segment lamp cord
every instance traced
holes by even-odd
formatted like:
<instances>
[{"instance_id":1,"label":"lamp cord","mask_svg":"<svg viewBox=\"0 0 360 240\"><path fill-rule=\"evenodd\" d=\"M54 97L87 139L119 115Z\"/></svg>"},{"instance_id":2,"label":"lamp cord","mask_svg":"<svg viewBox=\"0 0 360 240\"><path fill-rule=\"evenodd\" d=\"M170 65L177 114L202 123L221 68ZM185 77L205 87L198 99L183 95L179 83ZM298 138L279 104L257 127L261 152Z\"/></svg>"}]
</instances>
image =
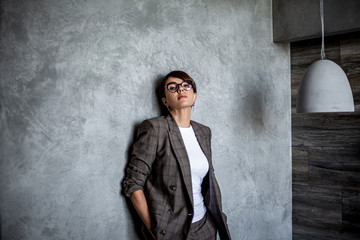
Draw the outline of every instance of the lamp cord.
<instances>
[{"instance_id":1,"label":"lamp cord","mask_svg":"<svg viewBox=\"0 0 360 240\"><path fill-rule=\"evenodd\" d=\"M322 60L326 58L324 47L324 20L323 5L323 0L320 0L320 15L321 19L322 33L322 41L321 54L321 58Z\"/></svg>"}]
</instances>

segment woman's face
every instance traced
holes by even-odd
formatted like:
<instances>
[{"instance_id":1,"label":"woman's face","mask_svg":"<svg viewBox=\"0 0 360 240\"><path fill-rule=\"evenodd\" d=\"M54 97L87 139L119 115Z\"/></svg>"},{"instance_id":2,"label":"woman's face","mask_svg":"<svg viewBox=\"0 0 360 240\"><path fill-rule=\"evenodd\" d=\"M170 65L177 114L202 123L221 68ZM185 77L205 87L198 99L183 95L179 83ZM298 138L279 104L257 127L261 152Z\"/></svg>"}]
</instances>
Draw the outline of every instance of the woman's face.
<instances>
[{"instance_id":1,"label":"woman's face","mask_svg":"<svg viewBox=\"0 0 360 240\"><path fill-rule=\"evenodd\" d=\"M184 83L185 87L177 85L175 84L181 84L186 81L183 80L179 78L170 77L166 82L165 87L165 96L162 100L163 104L169 108L169 109L178 110L185 108L191 108L195 102L197 96L194 92L192 88L190 90L186 90L186 85L188 84ZM177 91L173 92L170 92L167 88L167 86L176 86L178 87Z\"/></svg>"}]
</instances>

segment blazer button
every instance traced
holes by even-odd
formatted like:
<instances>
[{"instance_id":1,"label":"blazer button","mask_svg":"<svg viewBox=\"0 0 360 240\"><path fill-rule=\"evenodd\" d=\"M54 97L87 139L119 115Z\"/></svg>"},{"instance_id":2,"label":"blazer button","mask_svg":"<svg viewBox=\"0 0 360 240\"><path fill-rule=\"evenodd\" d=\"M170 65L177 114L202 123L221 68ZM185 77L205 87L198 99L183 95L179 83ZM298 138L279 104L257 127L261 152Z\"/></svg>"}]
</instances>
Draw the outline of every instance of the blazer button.
<instances>
[{"instance_id":1,"label":"blazer button","mask_svg":"<svg viewBox=\"0 0 360 240\"><path fill-rule=\"evenodd\" d=\"M168 209L167 212L169 215L173 215L174 214L172 210L170 209Z\"/></svg>"},{"instance_id":2,"label":"blazer button","mask_svg":"<svg viewBox=\"0 0 360 240\"><path fill-rule=\"evenodd\" d=\"M123 188L126 190L124 191L128 191L128 185L126 181L123 182Z\"/></svg>"},{"instance_id":3,"label":"blazer button","mask_svg":"<svg viewBox=\"0 0 360 240\"><path fill-rule=\"evenodd\" d=\"M161 230L159 233L162 235L165 235L166 233L166 231L165 230Z\"/></svg>"},{"instance_id":4,"label":"blazer button","mask_svg":"<svg viewBox=\"0 0 360 240\"><path fill-rule=\"evenodd\" d=\"M176 190L176 186L174 185L170 185L169 189L170 187L170 190L175 191Z\"/></svg>"}]
</instances>

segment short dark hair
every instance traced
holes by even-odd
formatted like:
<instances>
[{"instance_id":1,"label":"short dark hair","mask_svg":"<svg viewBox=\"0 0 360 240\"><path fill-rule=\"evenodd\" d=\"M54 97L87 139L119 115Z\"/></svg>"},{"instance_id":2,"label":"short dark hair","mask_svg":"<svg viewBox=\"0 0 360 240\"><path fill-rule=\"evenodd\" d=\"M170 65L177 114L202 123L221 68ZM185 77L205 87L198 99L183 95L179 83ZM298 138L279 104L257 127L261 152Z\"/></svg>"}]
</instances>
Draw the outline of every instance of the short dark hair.
<instances>
[{"instance_id":1,"label":"short dark hair","mask_svg":"<svg viewBox=\"0 0 360 240\"><path fill-rule=\"evenodd\" d=\"M185 81L191 81L193 90L195 94L197 92L196 89L196 85L194 81L186 72L178 70L174 71L173 71L166 75L162 80L160 84L160 92L161 90L160 98L166 97L165 96L165 86L166 82L170 77L177 78L181 79Z\"/></svg>"}]
</instances>

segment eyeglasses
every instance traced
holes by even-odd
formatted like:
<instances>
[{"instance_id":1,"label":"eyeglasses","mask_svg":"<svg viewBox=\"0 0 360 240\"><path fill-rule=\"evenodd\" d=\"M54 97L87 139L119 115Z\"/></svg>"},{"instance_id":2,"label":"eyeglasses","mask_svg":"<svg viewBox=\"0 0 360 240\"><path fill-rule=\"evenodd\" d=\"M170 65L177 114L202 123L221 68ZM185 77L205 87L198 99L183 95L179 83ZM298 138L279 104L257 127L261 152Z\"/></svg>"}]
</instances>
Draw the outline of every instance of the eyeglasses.
<instances>
[{"instance_id":1,"label":"eyeglasses","mask_svg":"<svg viewBox=\"0 0 360 240\"><path fill-rule=\"evenodd\" d=\"M180 86L185 90L188 91L192 89L193 85L192 86L192 81L183 81L182 83L178 84L174 82L171 82L166 85L167 90L172 93L174 93L178 91Z\"/></svg>"}]
</instances>

